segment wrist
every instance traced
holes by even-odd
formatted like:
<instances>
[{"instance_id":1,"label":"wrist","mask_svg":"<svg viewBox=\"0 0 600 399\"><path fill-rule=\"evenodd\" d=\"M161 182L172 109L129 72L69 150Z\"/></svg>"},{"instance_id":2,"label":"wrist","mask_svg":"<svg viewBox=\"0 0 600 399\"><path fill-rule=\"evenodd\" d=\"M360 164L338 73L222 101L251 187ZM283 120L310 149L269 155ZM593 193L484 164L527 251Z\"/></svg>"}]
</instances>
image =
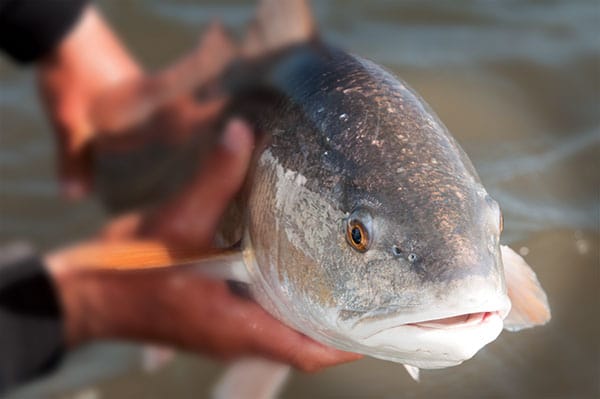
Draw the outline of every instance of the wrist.
<instances>
[{"instance_id":1,"label":"wrist","mask_svg":"<svg viewBox=\"0 0 600 399\"><path fill-rule=\"evenodd\" d=\"M88 314L93 318L93 312L90 312L89 298L94 296L89 290L87 279L85 277L85 272L76 267L71 264L71 257L67 251L60 251L45 257L44 262L55 285L62 310L65 339L68 347L73 347L91 339L93 334L89 322L90 318L85 316Z\"/></svg>"}]
</instances>

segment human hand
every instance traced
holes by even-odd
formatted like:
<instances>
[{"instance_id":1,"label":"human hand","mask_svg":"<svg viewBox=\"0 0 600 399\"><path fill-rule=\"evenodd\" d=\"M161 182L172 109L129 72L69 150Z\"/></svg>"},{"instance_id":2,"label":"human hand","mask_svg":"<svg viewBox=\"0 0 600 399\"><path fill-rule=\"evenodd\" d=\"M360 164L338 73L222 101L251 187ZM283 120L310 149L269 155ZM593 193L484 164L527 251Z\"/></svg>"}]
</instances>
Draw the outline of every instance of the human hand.
<instances>
[{"instance_id":1,"label":"human hand","mask_svg":"<svg viewBox=\"0 0 600 399\"><path fill-rule=\"evenodd\" d=\"M94 7L87 7L77 24L53 52L40 62L38 70L38 80L40 91L57 137L59 175L62 194L71 199L78 199L89 191L91 183L90 165L89 160L91 139L95 133L95 127L89 117L93 103L100 93L109 88L140 77L142 73L141 69L111 31Z\"/></svg>"},{"instance_id":2,"label":"human hand","mask_svg":"<svg viewBox=\"0 0 600 399\"><path fill-rule=\"evenodd\" d=\"M359 359L361 355L337 350L321 344L283 324L274 318L255 302L232 293L225 282L208 279L192 268L164 275L170 286L157 299L167 310L171 326L165 328L165 336L170 338L158 341L185 349L208 355L222 360L229 361L242 357L253 356L264 357L281 363L288 364L302 371L315 372L324 368ZM155 308L152 302L146 305Z\"/></svg>"},{"instance_id":3,"label":"human hand","mask_svg":"<svg viewBox=\"0 0 600 399\"><path fill-rule=\"evenodd\" d=\"M238 121L230 124L226 130L223 141L193 184L184 192L164 206L162 212L149 217L138 213L125 216L110 225L96 244L96 252L67 250L48 258L50 269L59 286L66 314L68 339L72 345L98 338L124 338L165 344L226 359L249 355L258 355L292 365L302 370L311 371L360 358L360 356L326 347L280 323L254 302L240 297L230 291L226 283L205 277L192 268L174 267L143 271L108 272L104 267L95 267L94 262L105 262L110 253L112 244L126 243L140 238L157 240L175 246L209 248L223 211L242 183L251 157L253 137L248 127Z\"/></svg>"},{"instance_id":4,"label":"human hand","mask_svg":"<svg viewBox=\"0 0 600 399\"><path fill-rule=\"evenodd\" d=\"M185 130L213 116L218 102L209 105L196 103L190 93L208 83L223 71L236 54L235 46L222 27L217 23L212 24L201 38L198 46L172 65L157 74L147 75L127 51L95 8L88 6L77 24L53 52L40 62L38 70L39 88L47 111L56 133L61 190L64 196L70 199L80 199L92 189L92 183L90 155L99 136L120 136L127 140L127 135L133 133L140 134L139 127L160 111L167 116L168 126L157 126L173 138L188 134Z\"/></svg>"}]
</instances>

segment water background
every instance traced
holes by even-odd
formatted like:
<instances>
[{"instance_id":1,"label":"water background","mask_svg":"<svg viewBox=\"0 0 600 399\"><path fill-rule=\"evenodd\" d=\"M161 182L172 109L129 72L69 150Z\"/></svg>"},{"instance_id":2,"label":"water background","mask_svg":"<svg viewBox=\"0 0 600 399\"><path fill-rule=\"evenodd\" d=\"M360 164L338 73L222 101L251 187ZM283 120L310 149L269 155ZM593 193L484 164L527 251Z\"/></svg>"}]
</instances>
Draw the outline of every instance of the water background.
<instances>
[{"instance_id":1,"label":"water background","mask_svg":"<svg viewBox=\"0 0 600 399\"><path fill-rule=\"evenodd\" d=\"M423 372L421 384L413 383L400 365L368 359L313 375L295 373L282 396L286 398L328 397L359 398L591 398L600 396L600 273L598 248L600 149L600 4L596 1L515 1L495 2L383 1L314 1L323 36L340 46L382 64L404 79L426 99L469 154L489 191L500 203L506 220L503 240L525 255L547 291L554 317L548 326L519 333L505 333L464 365L449 369ZM0 243L25 238L43 251L94 233L105 217L100 205L91 199L75 205L65 203L59 198L54 169L54 150L50 127L38 102L32 68L21 69L0 58ZM108 345L87 347L75 354L60 374L16 392L14 397L100 398L163 397L194 398L206 396L223 366L208 359L181 353L173 363L154 373L139 371L139 349L132 345ZM128 1L106 0L97 3L126 44L149 70L159 69L194 46L203 27L216 17L239 31L254 9L253 3L238 1Z\"/></svg>"}]
</instances>

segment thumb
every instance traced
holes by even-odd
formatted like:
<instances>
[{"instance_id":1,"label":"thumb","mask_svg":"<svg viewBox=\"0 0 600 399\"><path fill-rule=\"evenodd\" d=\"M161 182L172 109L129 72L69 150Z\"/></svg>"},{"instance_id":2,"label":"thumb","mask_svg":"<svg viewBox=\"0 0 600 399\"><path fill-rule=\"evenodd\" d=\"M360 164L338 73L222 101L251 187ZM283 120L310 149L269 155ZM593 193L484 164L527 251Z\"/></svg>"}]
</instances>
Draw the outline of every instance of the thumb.
<instances>
[{"instance_id":1,"label":"thumb","mask_svg":"<svg viewBox=\"0 0 600 399\"><path fill-rule=\"evenodd\" d=\"M220 221L230 202L242 185L251 159L254 140L252 131L246 124L239 120L232 120L226 127L223 138L220 144L204 163L198 174L185 190L159 210L159 214L152 218L151 227L145 231L152 236L157 236L166 241L176 243L179 247L188 245L195 248L208 247L212 245L214 235Z\"/></svg>"}]
</instances>

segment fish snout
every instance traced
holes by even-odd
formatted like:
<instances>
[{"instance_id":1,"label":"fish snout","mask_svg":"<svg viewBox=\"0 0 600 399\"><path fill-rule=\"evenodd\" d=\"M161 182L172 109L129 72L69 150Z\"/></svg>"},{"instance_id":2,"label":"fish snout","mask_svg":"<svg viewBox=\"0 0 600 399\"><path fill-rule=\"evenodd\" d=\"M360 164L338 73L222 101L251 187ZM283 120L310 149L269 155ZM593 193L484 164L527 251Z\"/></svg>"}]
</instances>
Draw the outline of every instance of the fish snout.
<instances>
[{"instance_id":1,"label":"fish snout","mask_svg":"<svg viewBox=\"0 0 600 399\"><path fill-rule=\"evenodd\" d=\"M482 312L493 313L497 313L503 318L507 315L510 310L511 304L506 291L506 287L503 279L497 278L488 278L481 276L470 276L460 280L456 281L451 284L443 301L444 305L447 309L456 309L459 314L472 314Z\"/></svg>"}]
</instances>

